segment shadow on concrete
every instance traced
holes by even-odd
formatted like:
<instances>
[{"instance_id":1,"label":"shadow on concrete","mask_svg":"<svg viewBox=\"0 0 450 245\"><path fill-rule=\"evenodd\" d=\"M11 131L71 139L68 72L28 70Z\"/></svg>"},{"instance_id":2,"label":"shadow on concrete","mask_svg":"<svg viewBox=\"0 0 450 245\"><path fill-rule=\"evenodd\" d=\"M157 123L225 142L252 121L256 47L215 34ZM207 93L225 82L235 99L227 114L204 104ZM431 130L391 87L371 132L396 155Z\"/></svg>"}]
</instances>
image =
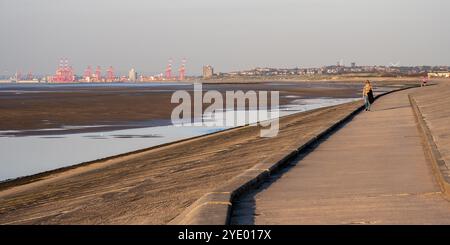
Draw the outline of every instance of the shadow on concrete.
<instances>
[{"instance_id":1,"label":"shadow on concrete","mask_svg":"<svg viewBox=\"0 0 450 245\"><path fill-rule=\"evenodd\" d=\"M275 182L294 167L300 164L302 160L310 153L316 149L319 145L331 137L335 133L352 121L354 117L362 111L359 112L341 124L333 130L324 136L314 144L298 153L298 155L282 167L256 187L248 192L244 193L240 196L233 202L230 221L231 225L255 225L255 217L261 215L256 212L256 202L255 197L261 192L266 190Z\"/></svg>"},{"instance_id":2,"label":"shadow on concrete","mask_svg":"<svg viewBox=\"0 0 450 245\"><path fill-rule=\"evenodd\" d=\"M385 111L399 109L410 107L411 106L407 105L405 106L401 106L388 108L377 110L378 111Z\"/></svg>"}]
</instances>

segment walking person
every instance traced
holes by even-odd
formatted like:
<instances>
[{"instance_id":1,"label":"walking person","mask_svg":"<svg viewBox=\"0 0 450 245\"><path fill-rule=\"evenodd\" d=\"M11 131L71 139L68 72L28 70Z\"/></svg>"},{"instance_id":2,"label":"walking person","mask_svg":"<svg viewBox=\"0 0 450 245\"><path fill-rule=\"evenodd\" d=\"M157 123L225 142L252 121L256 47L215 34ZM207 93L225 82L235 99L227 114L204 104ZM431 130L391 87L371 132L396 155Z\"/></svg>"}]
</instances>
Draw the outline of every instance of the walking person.
<instances>
[{"instance_id":1,"label":"walking person","mask_svg":"<svg viewBox=\"0 0 450 245\"><path fill-rule=\"evenodd\" d=\"M365 87L364 85L363 91L363 95L365 106L365 111L370 111L371 105L373 102L373 93L371 84L369 80L366 80Z\"/></svg>"},{"instance_id":2,"label":"walking person","mask_svg":"<svg viewBox=\"0 0 450 245\"><path fill-rule=\"evenodd\" d=\"M427 86L428 78L428 76L424 76L422 79L421 87Z\"/></svg>"}]
</instances>

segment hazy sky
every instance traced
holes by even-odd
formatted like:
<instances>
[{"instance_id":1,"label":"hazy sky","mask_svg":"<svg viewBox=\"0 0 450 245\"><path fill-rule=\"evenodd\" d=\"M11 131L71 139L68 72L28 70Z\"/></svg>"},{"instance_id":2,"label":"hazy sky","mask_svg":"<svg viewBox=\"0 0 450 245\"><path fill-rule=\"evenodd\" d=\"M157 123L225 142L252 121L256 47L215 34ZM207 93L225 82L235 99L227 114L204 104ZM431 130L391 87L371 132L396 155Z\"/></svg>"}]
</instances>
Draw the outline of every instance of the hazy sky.
<instances>
[{"instance_id":1,"label":"hazy sky","mask_svg":"<svg viewBox=\"0 0 450 245\"><path fill-rule=\"evenodd\" d=\"M450 1L445 0L149 0L0 0L0 74L9 74L18 69L25 73L31 70L35 73L52 73L57 65L60 57L67 57L80 75L87 65L113 66L123 74L132 67L143 73L150 74L162 72L171 56L174 60L174 65L177 69L181 59L186 57L188 74L200 74L202 64L212 64L216 71L228 71L260 67L304 67L334 64L342 58L346 64L354 61L360 64L374 64L387 65L391 62L398 62L402 65L450 64Z\"/></svg>"}]
</instances>

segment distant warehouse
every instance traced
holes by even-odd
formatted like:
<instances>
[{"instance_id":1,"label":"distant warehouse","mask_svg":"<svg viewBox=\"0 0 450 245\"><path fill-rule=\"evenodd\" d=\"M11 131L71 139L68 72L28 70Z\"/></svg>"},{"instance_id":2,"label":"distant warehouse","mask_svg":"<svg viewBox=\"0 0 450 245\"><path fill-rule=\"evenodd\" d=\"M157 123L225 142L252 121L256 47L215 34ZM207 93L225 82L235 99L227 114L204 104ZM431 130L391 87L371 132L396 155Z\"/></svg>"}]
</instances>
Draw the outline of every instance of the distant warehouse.
<instances>
[{"instance_id":1,"label":"distant warehouse","mask_svg":"<svg viewBox=\"0 0 450 245\"><path fill-rule=\"evenodd\" d=\"M428 75L429 78L450 78L450 72L448 71L438 71L436 72L429 72Z\"/></svg>"}]
</instances>

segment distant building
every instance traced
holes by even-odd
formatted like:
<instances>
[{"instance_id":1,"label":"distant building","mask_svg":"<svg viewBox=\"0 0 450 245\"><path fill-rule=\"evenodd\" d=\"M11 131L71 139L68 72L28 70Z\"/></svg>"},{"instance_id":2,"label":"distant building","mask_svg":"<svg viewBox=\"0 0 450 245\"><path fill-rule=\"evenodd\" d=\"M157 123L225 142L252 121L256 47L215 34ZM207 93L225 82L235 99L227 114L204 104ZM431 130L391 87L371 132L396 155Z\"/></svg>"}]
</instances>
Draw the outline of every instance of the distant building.
<instances>
[{"instance_id":1,"label":"distant building","mask_svg":"<svg viewBox=\"0 0 450 245\"><path fill-rule=\"evenodd\" d=\"M448 71L438 71L436 72L429 72L428 75L429 78L450 78L450 72Z\"/></svg>"},{"instance_id":2,"label":"distant building","mask_svg":"<svg viewBox=\"0 0 450 245\"><path fill-rule=\"evenodd\" d=\"M214 73L213 67L209 65L205 65L207 66L203 66L203 79L211 79L213 77Z\"/></svg>"},{"instance_id":3,"label":"distant building","mask_svg":"<svg viewBox=\"0 0 450 245\"><path fill-rule=\"evenodd\" d=\"M136 82L137 80L137 75L138 77L137 73L133 67L129 72L128 79L128 80L132 82Z\"/></svg>"},{"instance_id":4,"label":"distant building","mask_svg":"<svg viewBox=\"0 0 450 245\"><path fill-rule=\"evenodd\" d=\"M351 63L351 68L356 68L356 63L354 62Z\"/></svg>"}]
</instances>

